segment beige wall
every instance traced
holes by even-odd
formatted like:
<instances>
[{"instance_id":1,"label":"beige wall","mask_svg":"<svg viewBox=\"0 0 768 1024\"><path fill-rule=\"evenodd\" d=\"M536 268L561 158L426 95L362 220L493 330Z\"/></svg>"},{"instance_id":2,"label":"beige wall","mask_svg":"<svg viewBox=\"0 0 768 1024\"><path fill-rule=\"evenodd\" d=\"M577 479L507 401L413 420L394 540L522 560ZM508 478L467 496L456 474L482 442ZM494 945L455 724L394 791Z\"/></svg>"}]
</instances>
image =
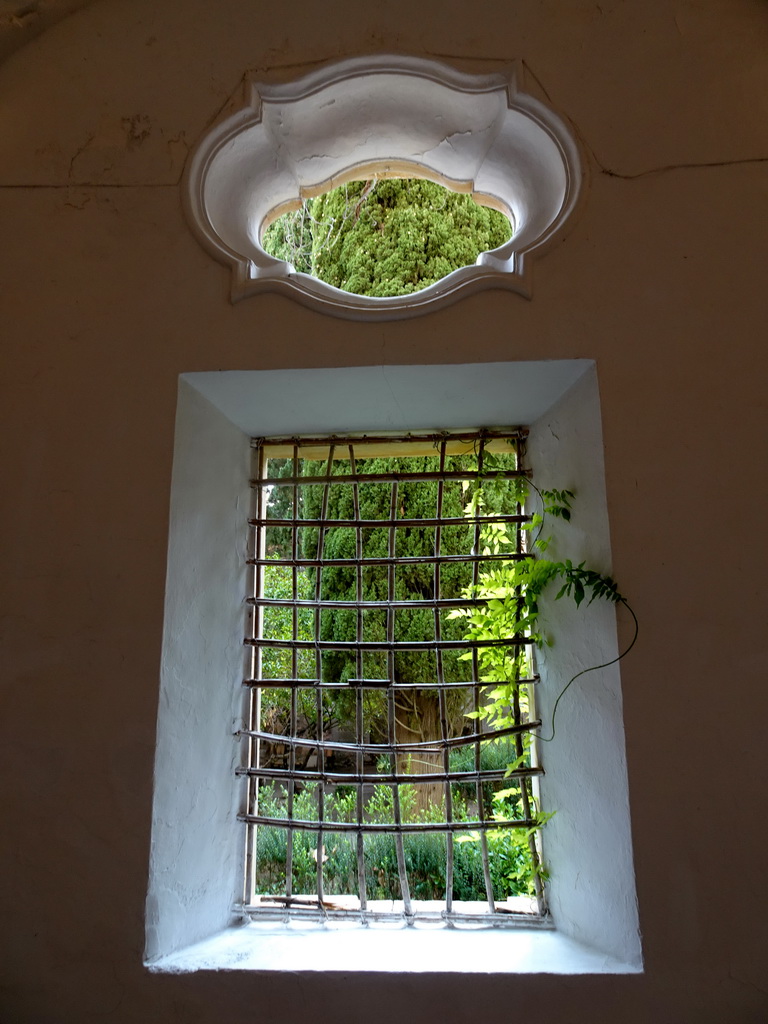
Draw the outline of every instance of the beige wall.
<instances>
[{"instance_id":1,"label":"beige wall","mask_svg":"<svg viewBox=\"0 0 768 1024\"><path fill-rule=\"evenodd\" d=\"M522 1016L558 1023L760 1021L768 1016L765 854L765 436L768 231L768 8L755 0L586 2L383 0L378 4L294 2L272 10L265 1L104 0L50 28L0 67L3 394L3 700L3 939L0 967L0 1020L14 1022L315 1020L333 1022L508 1020ZM142 966L153 760L177 375L188 371L477 360L587 357L598 361L615 574L640 616L641 640L622 670L635 857L646 974L626 977L388 978L365 976L149 975ZM591 194L567 241L536 264L532 302L502 291L485 293L425 318L381 326L333 321L273 295L229 305L227 273L198 246L183 221L177 185L186 153L249 69L271 69L364 52L391 50L465 58L477 69L521 57L576 128L591 156Z\"/></svg>"}]
</instances>

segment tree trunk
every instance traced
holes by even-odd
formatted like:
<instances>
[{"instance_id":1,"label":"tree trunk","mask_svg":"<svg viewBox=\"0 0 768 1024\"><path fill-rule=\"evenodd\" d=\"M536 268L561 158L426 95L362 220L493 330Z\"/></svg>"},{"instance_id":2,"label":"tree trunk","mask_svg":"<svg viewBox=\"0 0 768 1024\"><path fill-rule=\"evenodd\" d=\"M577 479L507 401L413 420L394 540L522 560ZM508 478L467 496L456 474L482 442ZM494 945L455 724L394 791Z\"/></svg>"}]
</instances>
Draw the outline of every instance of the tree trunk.
<instances>
[{"instance_id":1,"label":"tree trunk","mask_svg":"<svg viewBox=\"0 0 768 1024\"><path fill-rule=\"evenodd\" d=\"M439 699L436 691L414 689L407 691L398 691L396 703L396 726L398 743L425 742L441 738ZM398 755L397 772L415 775L443 772L443 758L441 753L430 753L415 752ZM443 801L445 785L441 782L415 783L416 797L415 810L418 814Z\"/></svg>"}]
</instances>

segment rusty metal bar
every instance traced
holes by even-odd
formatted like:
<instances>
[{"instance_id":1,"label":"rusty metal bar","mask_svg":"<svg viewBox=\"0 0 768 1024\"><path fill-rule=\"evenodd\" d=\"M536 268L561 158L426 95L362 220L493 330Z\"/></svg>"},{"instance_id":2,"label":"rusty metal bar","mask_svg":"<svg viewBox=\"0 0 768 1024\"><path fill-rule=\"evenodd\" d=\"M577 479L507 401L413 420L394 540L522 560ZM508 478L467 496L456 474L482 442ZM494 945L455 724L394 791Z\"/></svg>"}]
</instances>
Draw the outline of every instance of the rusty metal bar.
<instances>
[{"instance_id":1,"label":"rusty metal bar","mask_svg":"<svg viewBox=\"0 0 768 1024\"><path fill-rule=\"evenodd\" d=\"M339 475L324 475L293 477L276 477L254 478L249 482L251 487L291 486L297 484L304 486L358 483L436 482L441 478L438 471L418 471L414 470L395 473L363 473ZM478 471L462 470L447 471L442 478L447 480L468 481L482 480L488 476ZM500 479L528 478L529 472L515 469L494 471L493 475Z\"/></svg>"},{"instance_id":2,"label":"rusty metal bar","mask_svg":"<svg viewBox=\"0 0 768 1024\"><path fill-rule=\"evenodd\" d=\"M412 910L402 835L402 821L399 784L392 787L396 854L401 893L406 917L411 917ZM393 773L397 773L397 731L395 693L390 688L387 692L388 738L391 745L390 765ZM394 641L395 618L393 609L389 609L386 616L387 624L388 677L395 680L396 670L394 657L396 648ZM396 526L389 529L389 553L391 561L388 571L388 601L394 601L396 583L394 558L396 547ZM391 483L390 519L394 520L396 515L398 492L398 481L394 478Z\"/></svg>"},{"instance_id":3,"label":"rusty metal bar","mask_svg":"<svg viewBox=\"0 0 768 1024\"><path fill-rule=\"evenodd\" d=\"M408 565L412 564L453 563L469 564L502 561L511 561L531 558L529 554L519 555L515 553L502 553L498 554L469 554L433 556L366 557L362 559L363 567ZM324 560L307 558L289 559L248 559L245 563L267 566L297 566L303 568L347 567L354 568L358 563L357 559L328 559Z\"/></svg>"},{"instance_id":4,"label":"rusty metal bar","mask_svg":"<svg viewBox=\"0 0 768 1024\"><path fill-rule=\"evenodd\" d=\"M305 608L312 610L318 607L323 608L358 610L369 609L379 610L396 609L431 610L480 607L487 603L481 599L432 599L381 601L357 601L325 600L318 602L311 600L293 600L286 598L254 598L246 598L246 605L265 607ZM356 562L356 570L362 572L362 561ZM295 572L297 567L292 566Z\"/></svg>"},{"instance_id":5,"label":"rusty metal bar","mask_svg":"<svg viewBox=\"0 0 768 1024\"><path fill-rule=\"evenodd\" d=\"M450 442L466 442L471 446L481 438L487 441L523 438L528 437L529 429L523 426L495 429L489 428L475 431L425 432L398 434L376 433L353 435L332 435L308 437L294 435L281 437L259 438L252 438L251 443L252 447L264 447L268 452L272 448L285 445L304 447L338 445L384 445L395 444L432 443L436 451L439 444Z\"/></svg>"},{"instance_id":6,"label":"rusty metal bar","mask_svg":"<svg viewBox=\"0 0 768 1024\"><path fill-rule=\"evenodd\" d=\"M492 821L478 819L464 822L459 821L447 822L409 822L399 821L383 823L365 823L364 832L372 834L393 834L397 837L409 834L452 832L480 832L481 836L489 830L509 828L514 829L529 829L538 826L535 819L515 819ZM240 814L237 819L252 824L281 828L291 827L297 830L316 832L320 838L324 832L356 833L360 827L357 822L343 822L331 820L320 820L314 821ZM403 868L407 892L408 887L404 861Z\"/></svg>"},{"instance_id":7,"label":"rusty metal bar","mask_svg":"<svg viewBox=\"0 0 768 1024\"><path fill-rule=\"evenodd\" d=\"M368 641L358 644L354 641L302 641L244 638L244 644L261 648L310 650L318 652L325 651L385 651L389 652L404 651L469 650L482 648L532 645L536 642L529 638L519 638L513 637L495 640L419 641Z\"/></svg>"},{"instance_id":8,"label":"rusty metal bar","mask_svg":"<svg viewBox=\"0 0 768 1024\"><path fill-rule=\"evenodd\" d=\"M237 735L244 736L252 736L270 741L326 750L357 752L359 746L365 752L375 754L385 754L407 752L420 753L440 753L446 746L452 748L488 741L522 732L531 731L541 726L540 720L496 729L491 733L475 733L445 740L439 739L409 743L358 744L338 741L320 741L306 737L293 737L261 730L241 730Z\"/></svg>"},{"instance_id":9,"label":"rusty metal bar","mask_svg":"<svg viewBox=\"0 0 768 1024\"><path fill-rule=\"evenodd\" d=\"M511 770L505 769L482 769L479 775L476 771L447 771L432 773L388 773L357 771L353 773L347 772L318 771L260 767L240 767L235 770L236 776L245 775L278 780L286 780L290 778L307 783L318 781L334 784L361 786L367 784L385 783L402 784L412 783L417 784L440 782L469 783L479 781L486 782L525 778L544 775L544 769L540 767L528 767Z\"/></svg>"},{"instance_id":10,"label":"rusty metal bar","mask_svg":"<svg viewBox=\"0 0 768 1024\"><path fill-rule=\"evenodd\" d=\"M365 872L364 841L363 821L364 817L364 805L363 788L361 784L356 791L356 812L358 828L356 836L356 861L358 881L358 893L361 911L365 912L367 905L367 889ZM356 626L356 638L359 645L363 641L364 618L362 555L362 530L358 527L355 532L355 553L358 564L355 575L355 582L357 603ZM357 774L364 777L364 755L362 748L364 737L364 693L362 688L358 688L355 695L355 738L358 749L355 757ZM359 486L355 482L352 486L354 516L356 523L360 522ZM358 648L356 655L356 663L357 675L362 678L364 674L363 657L362 649ZM354 474L356 470L354 447L351 443L349 449L350 470Z\"/></svg>"},{"instance_id":11,"label":"rusty metal bar","mask_svg":"<svg viewBox=\"0 0 768 1024\"><path fill-rule=\"evenodd\" d=\"M323 832L321 828L318 832L316 851L317 877L317 896L320 903L323 899L323 871L324 853ZM318 678L322 678L322 652L317 640L321 634L321 610L319 606L315 610L314 624L315 646L315 668ZM322 690L318 689L316 695L317 732L318 740L324 740L324 714ZM318 791L318 817L321 822L324 816L325 783L321 782ZM327 482L323 489L321 512L321 518L326 519L330 484ZM322 561L325 533L325 527L318 530L317 557ZM325 770L325 747L321 742L317 748L318 767L321 772ZM322 572L318 571L316 576L315 601L319 602L322 590ZM327 475L331 473L335 445L331 445L328 452Z\"/></svg>"},{"instance_id":12,"label":"rusty metal bar","mask_svg":"<svg viewBox=\"0 0 768 1024\"><path fill-rule=\"evenodd\" d=\"M495 905L491 877L487 837L485 829L480 829L481 858L487 899L490 912L493 913ZM472 668L474 684L473 691L474 712L477 720L479 720L482 690L479 677L478 647L473 647L472 652ZM480 820L485 823L484 795L482 784L479 778L481 767L481 743L477 739L474 746L475 766L478 777L476 784L476 795ZM478 552L481 548L481 527L479 523L474 526L474 540L473 551ZM472 567L472 583L473 589L477 589L479 578L479 563L475 562ZM484 449L483 442L481 441L477 457L478 471L482 475Z\"/></svg>"},{"instance_id":13,"label":"rusty metal bar","mask_svg":"<svg viewBox=\"0 0 768 1024\"><path fill-rule=\"evenodd\" d=\"M396 690L406 690L432 688L422 683L399 683L386 679L358 679L350 678L345 683L329 681L320 681L314 678L281 678L258 680L260 679L243 679L243 687L259 687L263 689L312 688L335 689L335 690L351 688L357 689L383 689L392 688ZM466 689L474 685L469 681L463 681L443 682L443 689ZM540 682L541 677L537 676L522 678L518 681L522 685L534 685Z\"/></svg>"},{"instance_id":14,"label":"rusty metal bar","mask_svg":"<svg viewBox=\"0 0 768 1024\"><path fill-rule=\"evenodd\" d=\"M295 793L296 747L292 745L289 749L289 771L292 775L287 781L287 808L288 818L292 820ZM294 831L289 827L287 835L286 870L286 894L289 898L292 894L293 873ZM292 617L292 632L294 640L298 639L298 568L293 566L291 572L293 602ZM298 729L298 690L292 689L290 697L290 722L289 727L291 734L295 735ZM291 537L292 556L295 560L298 556L298 532L293 529ZM293 488L292 498L294 515L298 515L299 505L299 491L298 485ZM294 648L291 654L293 676L298 675L298 649ZM293 445L293 458L294 476L298 476L299 468L298 447Z\"/></svg>"},{"instance_id":15,"label":"rusty metal bar","mask_svg":"<svg viewBox=\"0 0 768 1024\"><path fill-rule=\"evenodd\" d=\"M248 717L249 727L247 741L247 754L248 764L258 767L260 758L260 739L257 734L261 724L261 691L256 689L251 691L249 698ZM246 837L244 884L247 900L254 891L257 865L257 830L248 826ZM263 570L256 564L263 552L264 532L252 533L249 540L254 556L250 561L253 567L248 569L252 591L255 597L260 597L263 583ZM247 813L253 814L258 812L259 789L260 779L251 777L247 781L246 801ZM249 609L248 623L253 636L258 637L262 632L263 611L257 606ZM261 675L261 655L258 647L251 647L250 672L257 677ZM258 515L263 515L265 508L265 494L260 489L255 496ZM256 454L259 474L264 472L264 453L260 448Z\"/></svg>"},{"instance_id":16,"label":"rusty metal bar","mask_svg":"<svg viewBox=\"0 0 768 1024\"><path fill-rule=\"evenodd\" d=\"M362 528L373 529L377 528L388 529L395 527L411 527L464 526L469 527L479 523L484 525L492 523L524 523L532 521L532 514L499 514L491 516L474 516L427 519L413 519L399 518L393 521L388 519L361 520L349 519L306 519L254 518L247 520L250 526L260 528L264 527L287 528L307 527ZM333 476L335 482L344 482L346 478Z\"/></svg>"},{"instance_id":17,"label":"rusty metal bar","mask_svg":"<svg viewBox=\"0 0 768 1024\"><path fill-rule=\"evenodd\" d=\"M436 652L436 665L441 738L446 741L450 738L443 657L443 650L439 647ZM445 834L446 850L446 873L445 890L446 912L450 914L453 908L454 849L453 844L453 834L449 832ZM442 604L441 573L441 562L433 563L434 621L435 638L438 643L442 640L440 608ZM450 749L445 747L442 754L443 768L443 787L446 821L450 824L453 820L453 807L450 764ZM436 504L436 524L434 542L434 555L439 558L441 551L442 529L442 515L444 492L444 481L441 477L437 485ZM445 440L440 447L440 470L442 475L445 469L446 447Z\"/></svg>"},{"instance_id":18,"label":"rusty metal bar","mask_svg":"<svg viewBox=\"0 0 768 1024\"><path fill-rule=\"evenodd\" d=\"M440 911L442 912L419 911L418 920L428 922L480 926L491 929L534 928L550 930L554 927L550 919L538 917L535 913L515 912L498 905L493 915ZM353 914L365 923L390 922L407 922L405 915L399 911L354 910L338 907L326 900L320 908L316 905L303 905L296 901L290 903L290 917L306 920L343 920ZM262 920L285 920L285 898L273 897L276 906L272 909L263 905L241 907L237 910L252 918Z\"/></svg>"}]
</instances>

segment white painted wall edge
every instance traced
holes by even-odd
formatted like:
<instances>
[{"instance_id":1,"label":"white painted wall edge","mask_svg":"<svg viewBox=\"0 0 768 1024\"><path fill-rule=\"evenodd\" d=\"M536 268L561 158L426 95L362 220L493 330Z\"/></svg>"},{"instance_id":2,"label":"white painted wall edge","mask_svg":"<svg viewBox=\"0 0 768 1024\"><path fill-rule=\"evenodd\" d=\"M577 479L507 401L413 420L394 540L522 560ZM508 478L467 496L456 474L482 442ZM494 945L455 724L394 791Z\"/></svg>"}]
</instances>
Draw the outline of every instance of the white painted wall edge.
<instances>
[{"instance_id":1,"label":"white painted wall edge","mask_svg":"<svg viewBox=\"0 0 768 1024\"><path fill-rule=\"evenodd\" d=\"M504 931L390 927L287 927L252 924L224 932L179 953L161 959L149 966L154 972L183 973L198 971L251 971L334 972L439 974L443 973L492 974L633 974L642 971L637 965L621 961L583 945L555 931L518 929Z\"/></svg>"},{"instance_id":2,"label":"white painted wall edge","mask_svg":"<svg viewBox=\"0 0 768 1024\"><path fill-rule=\"evenodd\" d=\"M256 371L220 371L183 374L183 379L206 398L239 429L251 436L292 436L300 434L369 431L431 430L526 425L537 421L594 365L590 359L567 360L309 368Z\"/></svg>"}]
</instances>

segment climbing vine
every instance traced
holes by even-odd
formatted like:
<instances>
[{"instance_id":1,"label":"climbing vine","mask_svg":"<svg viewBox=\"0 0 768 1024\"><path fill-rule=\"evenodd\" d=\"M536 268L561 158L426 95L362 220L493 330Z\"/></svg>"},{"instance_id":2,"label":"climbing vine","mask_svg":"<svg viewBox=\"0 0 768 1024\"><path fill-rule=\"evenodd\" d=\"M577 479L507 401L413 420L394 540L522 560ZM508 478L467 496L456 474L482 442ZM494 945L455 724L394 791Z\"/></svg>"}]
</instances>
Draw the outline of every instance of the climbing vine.
<instances>
[{"instance_id":1,"label":"climbing vine","mask_svg":"<svg viewBox=\"0 0 768 1024\"><path fill-rule=\"evenodd\" d=\"M491 521L482 536L483 554L515 554L519 557L489 563L476 583L465 590L465 596L482 601L477 607L454 610L451 616L464 618L467 639L501 641L505 639L529 640L533 645L497 646L480 647L477 653L480 681L493 687L488 694L489 699L480 709L468 714L487 721L492 727L502 728L513 723L512 709L520 698L520 680L533 672L531 646L539 646L546 641L539 627L540 600L544 592L554 584L561 584L553 599L570 598L577 606L600 599L625 606L634 620L635 634L627 649L612 661L585 669L573 676L563 687L554 703L551 722L552 736L539 738L547 742L554 740L557 708L563 696L576 679L589 672L606 667L625 656L636 642L639 625L634 612L612 578L585 565L585 561L575 564L570 560L555 561L542 557L552 539L542 533L547 516L570 522L574 493L569 490L540 490L528 483L541 499L541 509L522 528L533 535L529 550L521 559L518 536L504 523ZM467 514L475 515L485 502L481 487L472 497L467 507Z\"/></svg>"}]
</instances>

